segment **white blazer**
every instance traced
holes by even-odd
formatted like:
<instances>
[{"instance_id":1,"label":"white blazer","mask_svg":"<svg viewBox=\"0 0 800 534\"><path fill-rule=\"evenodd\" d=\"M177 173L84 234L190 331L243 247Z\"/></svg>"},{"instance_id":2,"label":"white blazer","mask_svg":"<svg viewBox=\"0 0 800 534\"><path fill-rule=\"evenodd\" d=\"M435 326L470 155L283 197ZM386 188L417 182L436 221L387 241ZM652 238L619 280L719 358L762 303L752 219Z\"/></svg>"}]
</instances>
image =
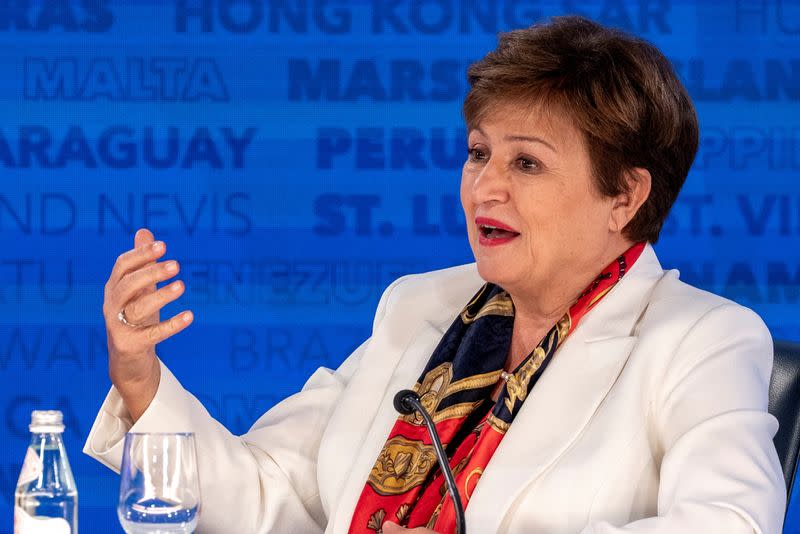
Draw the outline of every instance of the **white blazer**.
<instances>
[{"instance_id":1,"label":"white blazer","mask_svg":"<svg viewBox=\"0 0 800 534\"><path fill-rule=\"evenodd\" d=\"M588 534L780 534L786 502L786 490L773 441L779 424L767 411L768 386L772 365L772 338L760 318L747 308L679 281L677 270L663 271L650 244L627 274L565 340L522 408L484 472L465 512L469 533ZM125 431L195 431L203 502L199 533L309 533L346 534L358 499L373 464L398 416L391 403L396 391L413 386L442 335L483 282L472 264L397 279L382 295L375 317L372 335L335 371L320 367L301 390L264 414L244 436L234 436L215 420L162 364L158 394L134 426L117 393L112 387L91 430L83 451L118 471Z\"/></svg>"}]
</instances>

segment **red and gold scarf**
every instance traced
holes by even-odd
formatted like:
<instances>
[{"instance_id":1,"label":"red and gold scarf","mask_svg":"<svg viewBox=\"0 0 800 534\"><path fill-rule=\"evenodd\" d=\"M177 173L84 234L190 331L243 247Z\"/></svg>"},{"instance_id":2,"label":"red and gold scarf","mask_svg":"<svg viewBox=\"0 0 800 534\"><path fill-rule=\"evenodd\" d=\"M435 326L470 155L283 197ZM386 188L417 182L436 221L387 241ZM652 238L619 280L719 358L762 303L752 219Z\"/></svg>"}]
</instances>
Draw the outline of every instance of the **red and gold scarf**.
<instances>
[{"instance_id":1,"label":"red and gold scarf","mask_svg":"<svg viewBox=\"0 0 800 534\"><path fill-rule=\"evenodd\" d=\"M646 243L641 242L634 245L604 269L580 295L570 308L512 373L505 373L504 368L509 353L514 317L514 306L508 293L495 284L486 283L471 300L449 328L436 348L414 389L433 418L448 455L458 490L465 508L485 468L532 388L563 341L576 328L582 317L604 297L640 256ZM384 521L391 520L409 528L424 526L442 534L455 532L455 510L437 463L432 443L421 417L416 414L399 417L373 467L357 504L349 530L350 534L381 534ZM496 403L491 402L491 394L499 379L507 381Z\"/></svg>"}]
</instances>

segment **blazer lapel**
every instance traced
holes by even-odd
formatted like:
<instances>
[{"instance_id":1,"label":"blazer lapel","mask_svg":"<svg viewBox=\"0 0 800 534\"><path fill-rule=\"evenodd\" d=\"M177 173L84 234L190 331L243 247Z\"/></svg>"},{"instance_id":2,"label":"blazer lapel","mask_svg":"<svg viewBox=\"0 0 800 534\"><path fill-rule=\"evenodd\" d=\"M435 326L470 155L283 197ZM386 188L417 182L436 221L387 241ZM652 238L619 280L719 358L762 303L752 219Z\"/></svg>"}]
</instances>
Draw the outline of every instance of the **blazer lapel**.
<instances>
[{"instance_id":1,"label":"blazer lapel","mask_svg":"<svg viewBox=\"0 0 800 534\"><path fill-rule=\"evenodd\" d=\"M498 532L509 507L523 490L534 481L567 450L589 421L612 387L623 368L636 341L635 324L645 307L651 291L664 274L651 248L649 244L628 273L596 307L586 315L575 331L564 342L533 389L486 468L472 496L466 512L466 521L472 531Z\"/></svg>"},{"instance_id":2,"label":"blazer lapel","mask_svg":"<svg viewBox=\"0 0 800 534\"><path fill-rule=\"evenodd\" d=\"M621 336L591 343L573 338L566 341L533 389L486 468L472 496L466 512L466 522L474 532L498 532L508 509L523 489L541 475L570 445L588 422L619 374L635 341L635 337Z\"/></svg>"},{"instance_id":3,"label":"blazer lapel","mask_svg":"<svg viewBox=\"0 0 800 534\"><path fill-rule=\"evenodd\" d=\"M329 531L335 534L344 534L348 532L354 510L372 467L399 415L394 408L393 403L394 396L398 391L412 387L425 367L434 349L443 335L443 331L435 324L425 321L400 357L394 362L397 367L388 381L378 379L378 383L367 386L372 394L366 403L375 403L376 386L383 390L374 419L363 440L363 444L352 463L350 473L344 485L338 502L334 509L336 514L329 519ZM362 417L365 410L370 410L370 404L363 404L360 412L351 412L352 417ZM370 379L370 373L360 373L363 378ZM392 365L384 360L383 365ZM402 365L396 364L402 360Z\"/></svg>"},{"instance_id":4,"label":"blazer lapel","mask_svg":"<svg viewBox=\"0 0 800 534\"><path fill-rule=\"evenodd\" d=\"M470 298L484 283L473 264L448 269L448 277L424 275L418 279L416 289L410 294L401 296L403 303L396 303L396 310L388 311L381 326L375 331L366 352L362 358L362 364L348 386L330 424L335 428L335 435L345 435L345 442L352 446L353 436L357 436L359 448L352 455L345 453L343 459L349 474L343 477L340 488L334 488L335 498L328 503L330 512L326 533L347 534L354 510L370 471L398 416L393 405L394 396L399 390L413 387L447 328Z\"/></svg>"}]
</instances>

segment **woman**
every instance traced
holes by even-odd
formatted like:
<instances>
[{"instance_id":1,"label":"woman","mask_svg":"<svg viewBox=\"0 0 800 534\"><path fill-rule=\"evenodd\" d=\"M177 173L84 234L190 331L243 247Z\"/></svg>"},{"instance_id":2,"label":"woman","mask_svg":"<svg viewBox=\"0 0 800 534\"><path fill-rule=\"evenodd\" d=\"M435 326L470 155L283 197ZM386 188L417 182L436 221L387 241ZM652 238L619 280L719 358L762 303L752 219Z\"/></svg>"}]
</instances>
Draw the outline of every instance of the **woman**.
<instances>
[{"instance_id":1,"label":"woman","mask_svg":"<svg viewBox=\"0 0 800 534\"><path fill-rule=\"evenodd\" d=\"M134 249L120 256L107 283L104 306L113 386L88 437L85 451L117 470L125 431L193 431L197 434L204 507L201 532L451 533L455 515L432 456L429 439L416 416L398 417L391 403L396 391L413 385L435 418L447 447L470 533L780 533L786 492L772 440L778 423L766 410L772 353L770 332L751 310L680 282L676 271L662 271L652 246L694 160L699 132L692 104L666 59L652 45L575 16L503 34L498 48L469 69L471 88L464 105L469 153L462 175L461 197L476 263L395 280L380 299L371 336L336 371L320 368L300 391L263 415L245 436L232 436L187 392L155 355L154 344L184 329L193 320L190 311L159 323L158 310L184 292L180 281L155 291L155 284L177 275L178 264L158 262L166 248L147 231L137 232Z\"/></svg>"}]
</instances>

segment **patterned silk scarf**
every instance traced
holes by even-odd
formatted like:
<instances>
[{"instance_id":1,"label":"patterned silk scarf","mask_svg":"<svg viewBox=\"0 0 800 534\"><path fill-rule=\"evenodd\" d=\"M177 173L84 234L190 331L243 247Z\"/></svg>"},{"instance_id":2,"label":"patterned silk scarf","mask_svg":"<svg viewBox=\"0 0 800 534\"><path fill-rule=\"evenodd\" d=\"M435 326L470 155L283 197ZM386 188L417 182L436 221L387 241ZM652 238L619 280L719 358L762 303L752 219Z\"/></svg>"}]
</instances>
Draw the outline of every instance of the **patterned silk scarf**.
<instances>
[{"instance_id":1,"label":"patterned silk scarf","mask_svg":"<svg viewBox=\"0 0 800 534\"><path fill-rule=\"evenodd\" d=\"M604 297L640 256L645 244L641 242L634 245L603 270L531 352L512 373L505 373L504 368L509 352L514 318L514 307L509 294L497 285L487 283L478 291L449 328L436 348L414 389L433 418L447 452L458 490L465 508L485 468L532 388L563 341L577 326L582 317ZM450 499L427 430L417 413L399 417L374 465L355 509L349 534L381 534L383 521L391 520L409 528L424 526L442 534L455 532L455 509ZM491 401L491 394L500 379L506 380L496 404Z\"/></svg>"}]
</instances>

